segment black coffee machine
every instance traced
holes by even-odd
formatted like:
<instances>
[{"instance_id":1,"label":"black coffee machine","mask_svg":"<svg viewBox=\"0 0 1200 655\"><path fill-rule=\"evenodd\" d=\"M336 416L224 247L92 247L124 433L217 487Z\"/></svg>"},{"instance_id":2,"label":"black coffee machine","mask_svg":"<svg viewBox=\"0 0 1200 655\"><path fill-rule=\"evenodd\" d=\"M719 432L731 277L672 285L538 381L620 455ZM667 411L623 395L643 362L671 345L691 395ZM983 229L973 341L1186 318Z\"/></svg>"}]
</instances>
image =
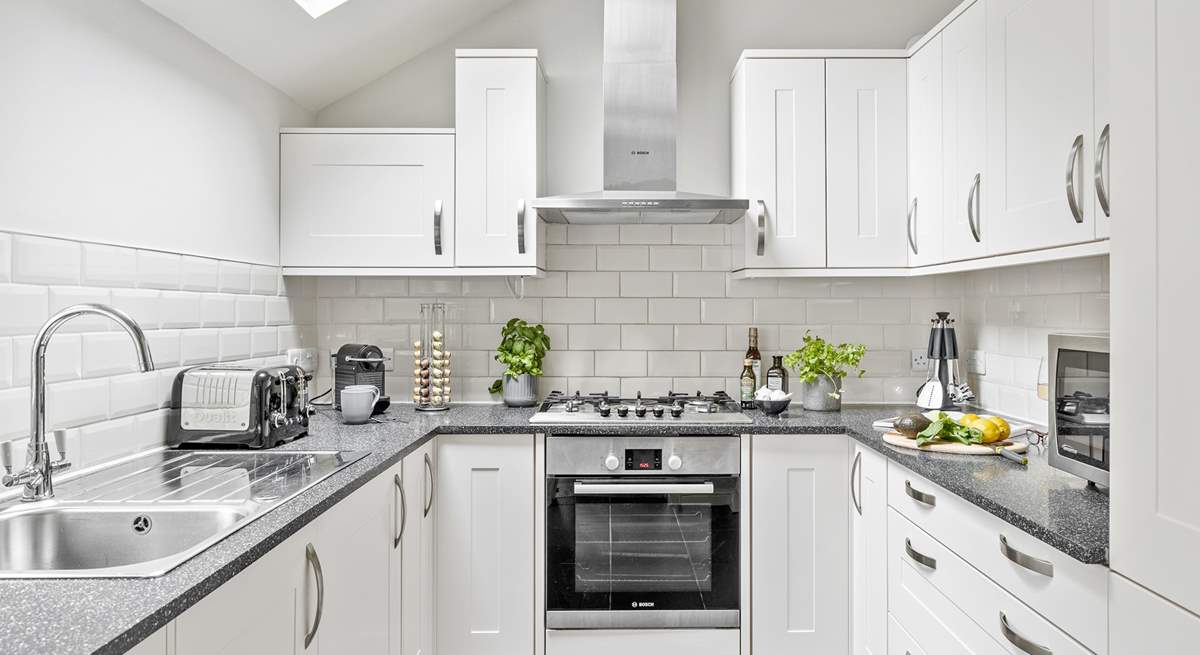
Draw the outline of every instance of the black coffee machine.
<instances>
[{"instance_id":1,"label":"black coffee machine","mask_svg":"<svg viewBox=\"0 0 1200 655\"><path fill-rule=\"evenodd\" d=\"M386 410L390 404L390 400L385 391L385 358L381 349L377 346L364 344L345 344L333 355L334 391L333 405L335 409L341 410L341 394L345 387L356 385L372 385L378 388L381 397L375 406L373 414L379 414Z\"/></svg>"}]
</instances>

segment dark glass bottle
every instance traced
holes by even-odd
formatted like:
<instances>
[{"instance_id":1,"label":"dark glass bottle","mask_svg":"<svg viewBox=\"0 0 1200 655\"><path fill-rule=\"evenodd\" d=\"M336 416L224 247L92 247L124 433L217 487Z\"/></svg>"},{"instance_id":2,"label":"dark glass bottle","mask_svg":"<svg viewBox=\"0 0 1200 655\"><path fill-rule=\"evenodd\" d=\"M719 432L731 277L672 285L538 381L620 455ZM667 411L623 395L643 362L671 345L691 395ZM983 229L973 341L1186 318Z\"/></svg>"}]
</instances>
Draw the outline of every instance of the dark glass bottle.
<instances>
[{"instance_id":1,"label":"dark glass bottle","mask_svg":"<svg viewBox=\"0 0 1200 655\"><path fill-rule=\"evenodd\" d=\"M740 376L739 393L740 391L740 401L743 408L750 408L754 406L754 395L757 388L757 379L753 369L752 361L749 357L744 360L744 367Z\"/></svg>"},{"instance_id":2,"label":"dark glass bottle","mask_svg":"<svg viewBox=\"0 0 1200 655\"><path fill-rule=\"evenodd\" d=\"M749 327L749 344L745 355L745 359L752 360L751 364L756 381L761 381L764 379L762 373L761 357L758 344L758 328L754 327Z\"/></svg>"},{"instance_id":3,"label":"dark glass bottle","mask_svg":"<svg viewBox=\"0 0 1200 655\"><path fill-rule=\"evenodd\" d=\"M782 391L786 393L788 390L788 377L787 372L783 365L782 356L776 355L772 357L772 365L768 370L766 376L766 385L768 389Z\"/></svg>"}]
</instances>

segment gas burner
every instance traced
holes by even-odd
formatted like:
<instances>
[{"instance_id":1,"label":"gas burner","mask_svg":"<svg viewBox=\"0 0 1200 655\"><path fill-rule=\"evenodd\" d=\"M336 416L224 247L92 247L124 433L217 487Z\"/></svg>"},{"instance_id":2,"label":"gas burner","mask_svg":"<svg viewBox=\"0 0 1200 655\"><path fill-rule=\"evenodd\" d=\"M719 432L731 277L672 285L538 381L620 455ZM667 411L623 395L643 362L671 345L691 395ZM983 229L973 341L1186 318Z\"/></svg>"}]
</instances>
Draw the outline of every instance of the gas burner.
<instances>
[{"instance_id":1,"label":"gas burner","mask_svg":"<svg viewBox=\"0 0 1200 655\"><path fill-rule=\"evenodd\" d=\"M551 392L544 400L536 414L530 419L532 423L578 424L604 422L634 423L651 422L705 423L748 423L753 420L742 413L739 404L722 390L708 395L698 391L694 394L680 393L669 391L661 396L644 397L640 391L632 398L624 398L604 392L585 394L579 391L569 394L557 390Z\"/></svg>"}]
</instances>

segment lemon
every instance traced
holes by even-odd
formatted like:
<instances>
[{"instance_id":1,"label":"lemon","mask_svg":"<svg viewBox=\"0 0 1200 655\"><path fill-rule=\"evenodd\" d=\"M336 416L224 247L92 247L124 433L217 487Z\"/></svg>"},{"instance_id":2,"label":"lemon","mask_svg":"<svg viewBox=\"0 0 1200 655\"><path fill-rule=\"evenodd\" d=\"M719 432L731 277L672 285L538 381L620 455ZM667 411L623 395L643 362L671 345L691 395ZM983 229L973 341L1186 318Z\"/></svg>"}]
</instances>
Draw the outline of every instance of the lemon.
<instances>
[{"instance_id":1,"label":"lemon","mask_svg":"<svg viewBox=\"0 0 1200 655\"><path fill-rule=\"evenodd\" d=\"M980 418L973 422L972 427L981 431L983 443L992 443L1003 439L1003 433L1000 427L995 423L985 418Z\"/></svg>"},{"instance_id":2,"label":"lemon","mask_svg":"<svg viewBox=\"0 0 1200 655\"><path fill-rule=\"evenodd\" d=\"M981 418L992 423L998 428L1001 434L1000 440L1008 439L1011 435L1011 427L1007 421L1001 417L988 415Z\"/></svg>"},{"instance_id":3,"label":"lemon","mask_svg":"<svg viewBox=\"0 0 1200 655\"><path fill-rule=\"evenodd\" d=\"M970 427L970 424L980 417L977 414L969 413L963 415L958 422L962 425Z\"/></svg>"}]
</instances>

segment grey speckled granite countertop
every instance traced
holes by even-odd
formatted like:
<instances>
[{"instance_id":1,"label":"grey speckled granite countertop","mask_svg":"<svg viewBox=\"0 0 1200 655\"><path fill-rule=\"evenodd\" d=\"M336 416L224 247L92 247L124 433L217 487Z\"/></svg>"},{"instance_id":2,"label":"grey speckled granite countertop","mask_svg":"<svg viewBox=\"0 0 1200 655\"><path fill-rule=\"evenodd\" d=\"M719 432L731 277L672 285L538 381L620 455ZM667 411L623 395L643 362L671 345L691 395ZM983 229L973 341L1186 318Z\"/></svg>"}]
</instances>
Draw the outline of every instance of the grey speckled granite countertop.
<instances>
[{"instance_id":1,"label":"grey speckled granite countertop","mask_svg":"<svg viewBox=\"0 0 1200 655\"><path fill-rule=\"evenodd\" d=\"M281 448L292 450L368 450L370 454L260 518L162 577L149 579L0 580L0 651L24 654L122 653L148 636L359 487L436 434L550 432L554 434L597 434L630 433L629 426L530 426L531 409L508 409L498 405L460 405L445 413L419 414L402 405L387 413L402 420L345 427L326 412L316 417L313 434ZM896 449L886 445L871 428L872 421L912 409L904 406L848 406L838 413L789 412L772 418L753 411L754 424L717 427L687 426L686 433L844 433L987 511L1086 563L1106 562L1108 539L1108 495L1086 489L1083 480L1049 467L1044 453L1032 452L1028 469L999 458L929 454Z\"/></svg>"}]
</instances>

